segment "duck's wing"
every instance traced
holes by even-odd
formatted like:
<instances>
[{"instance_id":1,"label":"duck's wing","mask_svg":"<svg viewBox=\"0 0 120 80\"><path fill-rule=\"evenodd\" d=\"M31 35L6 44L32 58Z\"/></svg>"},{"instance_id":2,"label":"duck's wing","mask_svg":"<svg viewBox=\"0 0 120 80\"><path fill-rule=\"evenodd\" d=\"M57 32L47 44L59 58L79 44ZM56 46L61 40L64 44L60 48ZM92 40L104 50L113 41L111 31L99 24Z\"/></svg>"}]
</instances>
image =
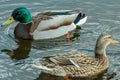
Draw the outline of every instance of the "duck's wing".
<instances>
[{"instance_id":1,"label":"duck's wing","mask_svg":"<svg viewBox=\"0 0 120 80\"><path fill-rule=\"evenodd\" d=\"M61 11L55 10L54 11L50 11L41 13L39 13L35 16L33 18L33 22L37 21L39 24L38 28L37 29L37 30L42 31L50 30L59 28L60 27L70 25L71 23L75 23L75 25L78 21L79 23L79 20L85 17L85 14L83 14L78 10L65 10Z\"/></svg>"},{"instance_id":2,"label":"duck's wing","mask_svg":"<svg viewBox=\"0 0 120 80\"><path fill-rule=\"evenodd\" d=\"M55 17L59 16L63 16L68 15L77 14L82 13L78 10L55 10L51 11L47 11L42 13L39 13L34 16L33 15L33 19L38 18L36 19L46 20L53 19ZM80 14L80 15L81 15L82 14ZM84 16L84 15L83 14L83 16Z\"/></svg>"},{"instance_id":3,"label":"duck's wing","mask_svg":"<svg viewBox=\"0 0 120 80\"><path fill-rule=\"evenodd\" d=\"M60 57L56 56L52 56L50 57L43 57L45 58L51 62L57 65L63 66L68 65L73 65L77 67L79 66L72 60L64 56L58 56Z\"/></svg>"},{"instance_id":4,"label":"duck's wing","mask_svg":"<svg viewBox=\"0 0 120 80\"><path fill-rule=\"evenodd\" d=\"M74 11L47 11L49 12L39 13L37 15L33 16L32 26L30 32L31 33L33 33L37 28L37 31L44 31L53 30L58 28L62 26L66 26L71 24L75 19L77 17L78 13Z\"/></svg>"},{"instance_id":5,"label":"duck's wing","mask_svg":"<svg viewBox=\"0 0 120 80\"><path fill-rule=\"evenodd\" d=\"M88 18L84 15L86 14L81 13L80 11L70 10L68 11L50 11L42 13L38 13L37 15L33 17L33 24L30 30L30 34L32 35L35 40L42 39L50 39L59 37L65 35L67 33L72 31L76 29L76 25L80 25L79 26L85 23L87 19Z\"/></svg>"},{"instance_id":6,"label":"duck's wing","mask_svg":"<svg viewBox=\"0 0 120 80\"><path fill-rule=\"evenodd\" d=\"M77 67L79 67L85 65L83 66L88 65L93 65L90 63L93 63L93 58L85 54L83 54L79 52L68 52L68 53L57 55L52 56L44 57L47 62L53 63L57 65L65 65L63 66L68 65L73 65Z\"/></svg>"},{"instance_id":7,"label":"duck's wing","mask_svg":"<svg viewBox=\"0 0 120 80\"><path fill-rule=\"evenodd\" d=\"M53 10L49 11L46 11L42 13L39 13L43 15L54 16L65 15L69 15L77 13L81 13L80 12L79 10Z\"/></svg>"}]
</instances>

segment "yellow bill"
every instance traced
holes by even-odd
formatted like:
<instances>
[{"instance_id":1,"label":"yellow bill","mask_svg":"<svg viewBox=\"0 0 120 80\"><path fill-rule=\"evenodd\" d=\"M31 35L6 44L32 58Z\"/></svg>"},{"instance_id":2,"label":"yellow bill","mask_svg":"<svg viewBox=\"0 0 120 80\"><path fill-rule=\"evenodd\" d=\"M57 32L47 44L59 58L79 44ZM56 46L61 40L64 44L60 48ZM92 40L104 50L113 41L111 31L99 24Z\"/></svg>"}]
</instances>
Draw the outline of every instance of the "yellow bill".
<instances>
[{"instance_id":1,"label":"yellow bill","mask_svg":"<svg viewBox=\"0 0 120 80\"><path fill-rule=\"evenodd\" d=\"M10 17L9 19L2 23L4 24L1 25L5 26L3 25L8 25L14 22L15 21L13 17Z\"/></svg>"}]
</instances>

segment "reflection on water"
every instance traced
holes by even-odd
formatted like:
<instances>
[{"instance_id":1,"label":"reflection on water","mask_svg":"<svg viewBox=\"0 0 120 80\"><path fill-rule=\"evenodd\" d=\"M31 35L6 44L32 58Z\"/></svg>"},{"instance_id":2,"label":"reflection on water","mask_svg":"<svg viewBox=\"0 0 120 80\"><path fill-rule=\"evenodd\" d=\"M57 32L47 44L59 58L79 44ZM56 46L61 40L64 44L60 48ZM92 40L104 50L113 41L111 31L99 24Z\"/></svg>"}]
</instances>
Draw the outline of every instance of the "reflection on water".
<instances>
[{"instance_id":1,"label":"reflection on water","mask_svg":"<svg viewBox=\"0 0 120 80\"><path fill-rule=\"evenodd\" d=\"M37 80L64 80L64 77L59 77L48 74L44 73L41 73L38 78L34 79Z\"/></svg>"},{"instance_id":2,"label":"reflection on water","mask_svg":"<svg viewBox=\"0 0 120 80\"><path fill-rule=\"evenodd\" d=\"M69 80L111 80L115 77L116 73L112 72L114 73L108 74L106 72L106 75L104 75L106 71L102 73L97 76L88 78L69 78ZM65 80L64 77L52 76L54 75L47 74L42 72L39 76L39 77L34 80ZM107 77L104 77L105 76Z\"/></svg>"},{"instance_id":3,"label":"reflection on water","mask_svg":"<svg viewBox=\"0 0 120 80\"><path fill-rule=\"evenodd\" d=\"M23 40L19 39L17 43L19 45L18 48L15 49L11 51L11 50L4 49L1 51L6 52L6 54L10 56L12 58L10 59L17 60L24 59L29 57L29 53L31 49L31 46L32 40Z\"/></svg>"},{"instance_id":4,"label":"reflection on water","mask_svg":"<svg viewBox=\"0 0 120 80\"><path fill-rule=\"evenodd\" d=\"M37 79L34 80L65 80L65 78L63 77L54 76L49 74L43 73L41 73ZM104 80L103 77L104 73L100 74L100 75L96 77L86 78L69 78L69 80Z\"/></svg>"},{"instance_id":5,"label":"reflection on water","mask_svg":"<svg viewBox=\"0 0 120 80\"><path fill-rule=\"evenodd\" d=\"M37 41L29 40L17 39L16 43L18 44L18 48L15 49L11 51L12 50L4 49L0 51L5 52L6 52L6 54L10 56L12 60L19 60L24 59L29 57L29 53L31 49L31 47L37 49L48 49L56 47L63 45L66 45L67 43L66 38L65 37L67 36L62 36L62 37L54 39L46 40L41 40ZM79 26L77 26L76 30L72 32L71 33L71 40L74 41L74 40L79 38L80 36L80 32L79 34L81 27Z\"/></svg>"},{"instance_id":6,"label":"reflection on water","mask_svg":"<svg viewBox=\"0 0 120 80\"><path fill-rule=\"evenodd\" d=\"M52 40L53 39L47 40L35 41L31 40L27 40L17 39L16 44L17 42L18 47L16 49L12 50L4 49L0 51L7 53L5 54L9 55L12 60L18 60L25 59L29 57L29 54L31 50L31 48L40 49L38 50L48 49L60 46L65 46L65 45L69 46L69 43L67 43L65 37L67 36L62 36L62 37ZM105 75L106 77L106 78L104 77L104 73L101 74L94 78L95 77L89 78L70 78L70 80L109 80L113 78L116 74L117 73L109 74ZM44 73L40 73L39 75L40 76L35 79L36 80L64 80L64 77L53 76L53 75L48 74ZM76 30L71 33L71 37L72 41L73 41L79 38L80 37L80 33L81 27L79 26L77 26Z\"/></svg>"},{"instance_id":7,"label":"reflection on water","mask_svg":"<svg viewBox=\"0 0 120 80\"><path fill-rule=\"evenodd\" d=\"M14 0L0 0L0 12L1 10L0 17L0 23L1 23L7 19L10 15L12 10L18 7L26 7L30 10L31 14L33 14L40 11L42 12L45 10L58 10L67 9L65 10L79 9L83 12L88 16L88 20L85 24L81 26L84 30L85 31L80 34L80 40L68 43L67 44L64 40L60 42L38 42L40 41L35 42L31 41L31 42L24 41L20 41L16 42L10 38L9 38L8 34L13 35L13 28L8 29L7 27L3 27L6 29L0 29L0 50L5 51L3 52L0 51L0 80L34 80L36 77L36 80L61 80L59 79L64 80L63 78L51 76L50 75L40 74L40 70L35 68L32 68L30 64L33 63L38 63L42 60L41 56L47 56L55 53L55 54L68 51L74 51L72 50L79 51L84 51L90 54L91 54L95 51L93 51L96 39L99 34L106 32L110 33L116 40L120 41L120 14L120 0L115 1L113 0L94 0L90 1L74 0L68 0L70 1L64 0L62 1L60 0ZM107 72L103 77L98 77L101 79L95 79L98 80L119 80L120 78L120 61L119 63L120 57L120 46L119 44L116 46L108 47L106 51L108 53L107 55L109 59L110 64L109 68ZM26 62L18 65L14 65L16 62L12 60L16 59L18 64L21 58L22 60ZM72 40L75 36L71 36ZM50 76L49 79L45 76ZM15 46L17 42L18 46ZM7 57L9 55L11 58ZM55 47L58 46L57 48Z\"/></svg>"}]
</instances>

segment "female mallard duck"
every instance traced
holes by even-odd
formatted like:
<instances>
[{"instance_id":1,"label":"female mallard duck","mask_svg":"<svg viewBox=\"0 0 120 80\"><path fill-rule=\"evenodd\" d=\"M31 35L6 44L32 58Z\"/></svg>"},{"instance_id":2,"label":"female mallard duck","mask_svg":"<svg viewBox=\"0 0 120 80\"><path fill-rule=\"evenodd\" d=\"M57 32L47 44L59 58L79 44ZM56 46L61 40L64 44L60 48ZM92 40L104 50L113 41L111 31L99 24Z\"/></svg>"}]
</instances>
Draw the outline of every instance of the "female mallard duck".
<instances>
[{"instance_id":1,"label":"female mallard duck","mask_svg":"<svg viewBox=\"0 0 120 80\"><path fill-rule=\"evenodd\" d=\"M75 29L76 27L76 25L81 25L85 23L87 19L87 17L79 11L75 10L77 11L68 10L58 11L50 11L42 13L38 13L38 14L32 17L31 16L30 12L25 8L24 7L20 7L20 8L15 9L12 13L11 17L6 21L2 24L2 26L11 24L12 22L17 21L19 22L15 28L14 32L15 36L15 37L25 39L32 39L36 40L49 39L56 38L62 36L71 31Z\"/></svg>"},{"instance_id":2,"label":"female mallard duck","mask_svg":"<svg viewBox=\"0 0 120 80\"><path fill-rule=\"evenodd\" d=\"M106 50L105 52L106 47L110 44L115 44L119 42L114 40L113 40L110 35L106 34L101 34L103 35L100 35L97 41L95 49L95 56L90 56L86 54L79 52L68 52L64 54L54 55L49 57L45 57L44 63L43 61L41 64L37 65L32 65L35 67L40 68L43 72L51 74L57 76L65 76L72 77L87 78L94 77L99 74L103 72L108 68L109 64L108 59L106 55Z\"/></svg>"}]
</instances>

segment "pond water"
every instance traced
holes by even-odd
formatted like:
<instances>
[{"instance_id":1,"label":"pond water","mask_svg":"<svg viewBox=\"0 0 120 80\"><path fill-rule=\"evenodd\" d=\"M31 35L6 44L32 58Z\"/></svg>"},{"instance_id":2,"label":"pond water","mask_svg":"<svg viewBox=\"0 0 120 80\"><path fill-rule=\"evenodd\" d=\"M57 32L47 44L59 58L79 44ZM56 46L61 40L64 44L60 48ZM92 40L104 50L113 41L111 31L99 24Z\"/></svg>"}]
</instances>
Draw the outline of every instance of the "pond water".
<instances>
[{"instance_id":1,"label":"pond water","mask_svg":"<svg viewBox=\"0 0 120 80\"><path fill-rule=\"evenodd\" d=\"M63 80L63 78L55 77L54 78L48 75L41 74L40 70L32 67L31 65L34 64L39 63L43 60L42 57L54 54L71 51L80 51L88 53L89 55L93 55L95 46L96 40L101 33L108 33L112 35L114 39L120 41L120 0L91 0L93 1L87 0L37 0L19 0L21 1L13 0L0 0L0 24L10 16L13 9L23 6L29 9L32 14L33 14L40 11L49 10L71 10L78 9L85 13L88 17L88 18L87 22L83 25L82 24L82 29L79 34L80 34L80 38L70 43L66 42L52 42L54 43L48 42L37 42L35 43L31 41L23 40L17 41L14 37L13 31L16 24L17 23L12 24L9 26L0 28L0 80ZM112 45L107 48L107 54L109 58L110 63L110 67L106 73L102 78L98 78L98 80L103 80L108 77L112 74L112 80L119 80L120 78L120 44L116 44L118 45Z\"/></svg>"}]
</instances>

